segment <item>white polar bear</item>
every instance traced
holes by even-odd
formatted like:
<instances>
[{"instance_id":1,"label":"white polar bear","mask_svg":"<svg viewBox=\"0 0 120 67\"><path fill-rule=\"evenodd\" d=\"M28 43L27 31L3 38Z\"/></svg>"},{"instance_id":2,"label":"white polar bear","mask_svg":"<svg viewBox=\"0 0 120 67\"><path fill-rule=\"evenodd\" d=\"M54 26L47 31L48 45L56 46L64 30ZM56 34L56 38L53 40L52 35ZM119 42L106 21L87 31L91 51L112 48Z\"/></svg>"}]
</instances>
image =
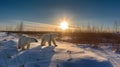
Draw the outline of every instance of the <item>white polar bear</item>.
<instances>
[{"instance_id":1,"label":"white polar bear","mask_svg":"<svg viewBox=\"0 0 120 67\"><path fill-rule=\"evenodd\" d=\"M43 34L43 36L41 38L41 46L44 46L47 41L49 45L50 47L51 45L51 40L55 46L57 46L55 40L57 38L58 34L54 33L49 33L47 34Z\"/></svg>"},{"instance_id":2,"label":"white polar bear","mask_svg":"<svg viewBox=\"0 0 120 67\"><path fill-rule=\"evenodd\" d=\"M28 50L30 47L30 43L33 42L38 42L37 39L29 37L30 36L22 36L19 38L18 45L18 49L26 50L25 49L25 47L26 45Z\"/></svg>"}]
</instances>

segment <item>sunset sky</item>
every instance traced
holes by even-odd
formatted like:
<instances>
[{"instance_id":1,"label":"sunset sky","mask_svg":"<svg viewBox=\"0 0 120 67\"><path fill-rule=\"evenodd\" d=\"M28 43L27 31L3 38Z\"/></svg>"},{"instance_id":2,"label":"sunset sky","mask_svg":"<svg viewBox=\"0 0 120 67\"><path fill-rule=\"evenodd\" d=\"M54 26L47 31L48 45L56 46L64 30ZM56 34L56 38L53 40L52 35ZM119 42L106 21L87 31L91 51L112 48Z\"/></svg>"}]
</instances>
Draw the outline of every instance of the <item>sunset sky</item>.
<instances>
[{"instance_id":1,"label":"sunset sky","mask_svg":"<svg viewBox=\"0 0 120 67\"><path fill-rule=\"evenodd\" d=\"M15 21L28 21L32 22L49 23L51 24L58 23L60 19L66 18L72 23L76 25L83 25L83 26L89 23L91 24L98 25L107 25L112 26L115 21L119 22L120 24L120 1L118 0L0 0L0 24L5 23L13 23Z\"/></svg>"}]
</instances>

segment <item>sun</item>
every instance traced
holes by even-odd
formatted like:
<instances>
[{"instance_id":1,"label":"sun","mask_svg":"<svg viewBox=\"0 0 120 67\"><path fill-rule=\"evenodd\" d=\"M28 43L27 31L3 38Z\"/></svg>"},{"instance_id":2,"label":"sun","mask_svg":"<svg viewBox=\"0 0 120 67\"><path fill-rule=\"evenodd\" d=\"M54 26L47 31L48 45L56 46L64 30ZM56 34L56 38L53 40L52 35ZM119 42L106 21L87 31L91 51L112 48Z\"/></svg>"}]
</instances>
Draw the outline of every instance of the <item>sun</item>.
<instances>
[{"instance_id":1,"label":"sun","mask_svg":"<svg viewBox=\"0 0 120 67\"><path fill-rule=\"evenodd\" d=\"M64 30L68 29L69 24L67 23L69 22L63 21L60 23L60 27L63 31Z\"/></svg>"}]
</instances>

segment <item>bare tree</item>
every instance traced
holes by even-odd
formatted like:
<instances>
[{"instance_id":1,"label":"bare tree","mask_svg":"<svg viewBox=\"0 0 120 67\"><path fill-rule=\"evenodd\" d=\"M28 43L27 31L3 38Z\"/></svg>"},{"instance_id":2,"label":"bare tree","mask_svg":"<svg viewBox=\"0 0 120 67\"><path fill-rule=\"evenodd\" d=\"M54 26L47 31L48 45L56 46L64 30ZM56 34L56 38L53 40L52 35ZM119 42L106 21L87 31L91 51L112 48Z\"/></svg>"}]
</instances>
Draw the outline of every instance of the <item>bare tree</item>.
<instances>
[{"instance_id":1,"label":"bare tree","mask_svg":"<svg viewBox=\"0 0 120 67\"><path fill-rule=\"evenodd\" d=\"M22 33L23 29L23 22L21 22L20 25L19 31L21 31Z\"/></svg>"},{"instance_id":2,"label":"bare tree","mask_svg":"<svg viewBox=\"0 0 120 67\"><path fill-rule=\"evenodd\" d=\"M100 32L103 32L103 24L101 24L100 28Z\"/></svg>"},{"instance_id":3,"label":"bare tree","mask_svg":"<svg viewBox=\"0 0 120 67\"><path fill-rule=\"evenodd\" d=\"M21 22L19 28L20 33L19 36L23 35L22 34L23 28L23 22Z\"/></svg>"},{"instance_id":4,"label":"bare tree","mask_svg":"<svg viewBox=\"0 0 120 67\"><path fill-rule=\"evenodd\" d=\"M116 20L114 23L114 31L115 33L118 32L118 24Z\"/></svg>"},{"instance_id":5,"label":"bare tree","mask_svg":"<svg viewBox=\"0 0 120 67\"><path fill-rule=\"evenodd\" d=\"M87 27L88 32L91 32L91 27L89 21Z\"/></svg>"}]
</instances>

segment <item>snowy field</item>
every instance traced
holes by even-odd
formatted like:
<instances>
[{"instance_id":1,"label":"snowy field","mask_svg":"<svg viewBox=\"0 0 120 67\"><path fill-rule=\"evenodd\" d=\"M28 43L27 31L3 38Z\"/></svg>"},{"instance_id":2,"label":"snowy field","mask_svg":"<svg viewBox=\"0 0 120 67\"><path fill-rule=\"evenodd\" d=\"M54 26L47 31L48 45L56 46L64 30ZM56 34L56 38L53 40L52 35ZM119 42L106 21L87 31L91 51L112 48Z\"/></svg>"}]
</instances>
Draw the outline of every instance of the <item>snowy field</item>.
<instances>
[{"instance_id":1,"label":"snowy field","mask_svg":"<svg viewBox=\"0 0 120 67\"><path fill-rule=\"evenodd\" d=\"M78 45L65 42L57 42L58 47L51 46L47 46L41 47L40 44L40 39L38 39L39 41L38 43L31 43L30 49L28 50L23 51L19 51L16 47L17 47L18 38L16 34L12 34L8 36L3 32L1 32L0 35L0 67L120 67L120 55L115 53L112 51L110 46L103 46L99 49L94 49L89 46L89 44L78 44Z\"/></svg>"}]
</instances>

